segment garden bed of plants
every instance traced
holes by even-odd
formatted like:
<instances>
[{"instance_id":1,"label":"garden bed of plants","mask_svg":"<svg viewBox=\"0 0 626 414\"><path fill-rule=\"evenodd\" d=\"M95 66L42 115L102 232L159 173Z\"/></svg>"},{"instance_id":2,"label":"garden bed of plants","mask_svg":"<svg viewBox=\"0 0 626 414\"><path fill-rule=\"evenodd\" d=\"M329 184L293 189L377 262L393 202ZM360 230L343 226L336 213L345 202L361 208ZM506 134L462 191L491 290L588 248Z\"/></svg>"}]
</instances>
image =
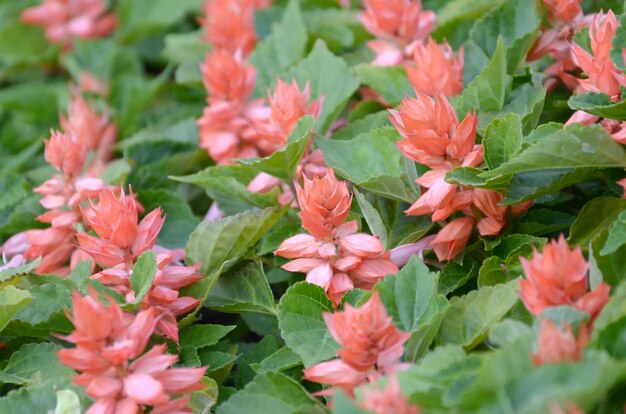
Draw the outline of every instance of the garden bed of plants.
<instances>
[{"instance_id":1,"label":"garden bed of plants","mask_svg":"<svg viewBox=\"0 0 626 414\"><path fill-rule=\"evenodd\" d=\"M0 0L0 414L262 413L413 414L422 413L618 413L626 411L626 20L624 2L613 0Z\"/></svg>"}]
</instances>

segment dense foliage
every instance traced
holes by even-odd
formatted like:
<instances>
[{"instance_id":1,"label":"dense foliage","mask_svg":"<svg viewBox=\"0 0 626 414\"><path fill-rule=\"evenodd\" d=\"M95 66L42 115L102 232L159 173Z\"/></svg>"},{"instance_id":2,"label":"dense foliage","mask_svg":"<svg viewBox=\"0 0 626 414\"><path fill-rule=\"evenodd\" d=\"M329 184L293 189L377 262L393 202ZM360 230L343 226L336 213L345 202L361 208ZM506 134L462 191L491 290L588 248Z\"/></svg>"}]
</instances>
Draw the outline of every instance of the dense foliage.
<instances>
[{"instance_id":1,"label":"dense foliage","mask_svg":"<svg viewBox=\"0 0 626 414\"><path fill-rule=\"evenodd\" d=\"M422 413L610 413L626 411L626 90L626 4L611 0L0 0L0 413L339 413L415 414Z\"/></svg>"}]
</instances>

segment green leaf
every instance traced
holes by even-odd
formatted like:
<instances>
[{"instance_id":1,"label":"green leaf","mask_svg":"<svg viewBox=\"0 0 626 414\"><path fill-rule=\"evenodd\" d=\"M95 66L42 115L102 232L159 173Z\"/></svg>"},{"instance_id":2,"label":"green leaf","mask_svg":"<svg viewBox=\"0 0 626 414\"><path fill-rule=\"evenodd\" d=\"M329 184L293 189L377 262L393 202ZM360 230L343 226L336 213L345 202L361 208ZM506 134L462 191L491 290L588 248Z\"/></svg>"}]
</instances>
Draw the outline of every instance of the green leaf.
<instances>
[{"instance_id":1,"label":"green leaf","mask_svg":"<svg viewBox=\"0 0 626 414\"><path fill-rule=\"evenodd\" d=\"M73 391L68 389L64 389L56 392L57 402L54 412L54 414L81 414L81 407L80 400L77 394Z\"/></svg>"},{"instance_id":2,"label":"green leaf","mask_svg":"<svg viewBox=\"0 0 626 414\"><path fill-rule=\"evenodd\" d=\"M311 116L306 116L301 118L290 135L286 145L272 153L270 156L260 159L256 158L246 159L238 159L237 162L253 167L257 170L268 174L286 181L292 181L295 177L296 169L300 161L308 146L310 137L315 125L315 119Z\"/></svg>"},{"instance_id":3,"label":"green leaf","mask_svg":"<svg viewBox=\"0 0 626 414\"><path fill-rule=\"evenodd\" d=\"M4 286L14 284L18 281L23 277L29 274L35 270L39 265L41 261L41 257L31 262L15 267L8 268L4 270L0 271L0 288Z\"/></svg>"},{"instance_id":4,"label":"green leaf","mask_svg":"<svg viewBox=\"0 0 626 414\"><path fill-rule=\"evenodd\" d=\"M171 179L182 182L194 184L204 188L209 196L218 202L218 204L225 214L232 214L250 209L250 207L269 207L276 204L276 193L262 194L251 193L247 188L247 184L257 175L257 171L251 167L240 165L221 165L207 168L195 174L184 176L172 176Z\"/></svg>"},{"instance_id":5,"label":"green leaf","mask_svg":"<svg viewBox=\"0 0 626 414\"><path fill-rule=\"evenodd\" d=\"M148 250L139 256L133 268L130 278L130 285L135 295L135 299L134 303L138 304L142 302L143 298L147 294L151 287L157 272L157 266L156 255L152 250Z\"/></svg>"},{"instance_id":6,"label":"green leaf","mask_svg":"<svg viewBox=\"0 0 626 414\"><path fill-rule=\"evenodd\" d=\"M504 117L496 119L487 127L485 135L483 139L484 153L484 158L490 169L496 168L512 159L521 150L523 137L521 121L517 114L509 114Z\"/></svg>"},{"instance_id":7,"label":"green leaf","mask_svg":"<svg viewBox=\"0 0 626 414\"><path fill-rule=\"evenodd\" d=\"M554 193L562 189L587 180L597 172L597 168L563 168L561 169L550 169L521 172L513 175L509 182L502 205L513 205L521 202L535 199L545 195Z\"/></svg>"},{"instance_id":8,"label":"green leaf","mask_svg":"<svg viewBox=\"0 0 626 414\"><path fill-rule=\"evenodd\" d=\"M626 210L621 212L617 218L610 227L606 243L600 252L601 255L607 255L613 253L626 243Z\"/></svg>"},{"instance_id":9,"label":"green leaf","mask_svg":"<svg viewBox=\"0 0 626 414\"><path fill-rule=\"evenodd\" d=\"M626 121L626 101L613 102L606 94L589 92L584 94L574 95L569 98L568 103L570 107L575 110L581 110L590 114L606 118L618 120L622 121Z\"/></svg>"},{"instance_id":10,"label":"green leaf","mask_svg":"<svg viewBox=\"0 0 626 414\"><path fill-rule=\"evenodd\" d=\"M192 392L188 406L194 413L201 414L211 414L211 408L217 403L218 397L218 384L211 378L207 377L203 377L201 381L205 387L203 390Z\"/></svg>"},{"instance_id":11,"label":"green leaf","mask_svg":"<svg viewBox=\"0 0 626 414\"><path fill-rule=\"evenodd\" d=\"M612 43L613 46L610 52L611 59L616 66L623 71L626 69L626 63L623 56L622 52L626 45L626 18L623 14L622 16L618 16L620 23L615 31L615 36Z\"/></svg>"},{"instance_id":12,"label":"green leaf","mask_svg":"<svg viewBox=\"0 0 626 414\"><path fill-rule=\"evenodd\" d=\"M181 0L174 2L167 0L119 0L117 7L117 13L119 21L117 35L122 42L129 43L135 42L143 37L149 37L164 31L181 20L186 14L200 9L200 1L196 0Z\"/></svg>"},{"instance_id":13,"label":"green leaf","mask_svg":"<svg viewBox=\"0 0 626 414\"><path fill-rule=\"evenodd\" d=\"M408 79L404 66L380 66L369 64L359 64L354 69L358 77L362 83L368 86L381 95L384 100L392 107L397 106L403 99L409 95L413 89L411 84Z\"/></svg>"},{"instance_id":14,"label":"green leaf","mask_svg":"<svg viewBox=\"0 0 626 414\"><path fill-rule=\"evenodd\" d=\"M571 228L570 235L567 241L572 245L579 245L585 250L587 245L598 236L601 231L612 224L626 208L626 200L617 198L607 197L598 197L591 200L583 207Z\"/></svg>"},{"instance_id":15,"label":"green leaf","mask_svg":"<svg viewBox=\"0 0 626 414\"><path fill-rule=\"evenodd\" d=\"M510 161L493 170L483 173L482 177L487 178L509 174L548 169L577 168L585 168L598 167L602 168L617 167L626 167L626 153L620 144L614 141L610 135L599 125L584 126L580 124L572 124L565 129L557 131L536 141Z\"/></svg>"},{"instance_id":16,"label":"green leaf","mask_svg":"<svg viewBox=\"0 0 626 414\"><path fill-rule=\"evenodd\" d=\"M510 177L497 177L494 179L487 179L481 178L481 174L485 171L480 169L472 167L458 167L446 172L445 179L448 183L466 186L474 188L494 189L502 189L506 188L509 178Z\"/></svg>"},{"instance_id":17,"label":"green leaf","mask_svg":"<svg viewBox=\"0 0 626 414\"><path fill-rule=\"evenodd\" d=\"M397 133L394 128L385 127L363 134L353 139L336 141L323 138L317 138L314 143L324 152L325 162L340 176L372 192L391 198L409 202L413 202L416 197L403 179L404 172L401 161L402 156L394 144Z\"/></svg>"},{"instance_id":18,"label":"green leaf","mask_svg":"<svg viewBox=\"0 0 626 414\"><path fill-rule=\"evenodd\" d=\"M474 24L470 33L470 40L481 49L486 56L493 56L497 50L497 37L501 36L506 49L507 69L508 73L514 73L521 63L525 61L527 53L533 45L538 34L541 23L536 7L535 2L524 0L505 0L501 6L495 9Z\"/></svg>"},{"instance_id":19,"label":"green leaf","mask_svg":"<svg viewBox=\"0 0 626 414\"><path fill-rule=\"evenodd\" d=\"M478 276L480 264L476 261L472 260L464 260L463 264L461 265L455 262L449 262L445 264L441 271L439 282L439 292L444 295L448 295L467 283L470 280Z\"/></svg>"},{"instance_id":20,"label":"green leaf","mask_svg":"<svg viewBox=\"0 0 626 414\"><path fill-rule=\"evenodd\" d=\"M211 292L204 305L220 312L257 312L275 315L277 311L273 295L264 273L261 261L253 261L244 266L243 268L221 275Z\"/></svg>"},{"instance_id":21,"label":"green leaf","mask_svg":"<svg viewBox=\"0 0 626 414\"><path fill-rule=\"evenodd\" d=\"M349 140L361 134L366 133L374 129L376 129L389 124L388 118L389 114L386 110L384 111L374 112L356 120L350 122L344 127L338 130L332 134L332 140Z\"/></svg>"},{"instance_id":22,"label":"green leaf","mask_svg":"<svg viewBox=\"0 0 626 414\"><path fill-rule=\"evenodd\" d=\"M236 393L218 407L216 414L233 414L267 412L274 412L283 414L297 414L301 413L322 414L327 412L323 405L309 394L298 382L280 373L269 372L262 375L258 375L241 390Z\"/></svg>"},{"instance_id":23,"label":"green leaf","mask_svg":"<svg viewBox=\"0 0 626 414\"><path fill-rule=\"evenodd\" d=\"M263 210L254 210L212 221L202 222L191 235L187 243L186 250L188 259L193 263L202 263L200 270L204 275L210 275L224 265L229 266L241 258L274 224L285 212L286 208L268 208Z\"/></svg>"},{"instance_id":24,"label":"green leaf","mask_svg":"<svg viewBox=\"0 0 626 414\"><path fill-rule=\"evenodd\" d=\"M28 304L32 299L32 297L28 291L15 288L14 286L7 286L0 290L0 331L2 331L17 312Z\"/></svg>"},{"instance_id":25,"label":"green leaf","mask_svg":"<svg viewBox=\"0 0 626 414\"><path fill-rule=\"evenodd\" d=\"M4 396L0 398L0 412L4 413L19 414L47 413L55 410L57 403L56 390L66 380L58 384L49 383L43 385L39 385L23 387L10 391Z\"/></svg>"},{"instance_id":26,"label":"green leaf","mask_svg":"<svg viewBox=\"0 0 626 414\"><path fill-rule=\"evenodd\" d=\"M414 255L405 266L395 275L390 275L376 285L387 311L394 319L399 329L412 334L406 346L406 359L414 361L425 353L439 330L442 321L450 306L444 295L438 293L438 274L430 272L428 268Z\"/></svg>"},{"instance_id":27,"label":"green leaf","mask_svg":"<svg viewBox=\"0 0 626 414\"><path fill-rule=\"evenodd\" d=\"M388 232L379 213L365 197L365 196L355 189L354 188L353 192L365 219L371 231L371 234L379 237L385 249L390 248L389 243Z\"/></svg>"},{"instance_id":28,"label":"green leaf","mask_svg":"<svg viewBox=\"0 0 626 414\"><path fill-rule=\"evenodd\" d=\"M496 256L493 256L486 259L482 264L479 270L478 283L478 287L480 288L484 286L493 286L502 283L509 282L510 278L506 272L504 266L504 261L500 258Z\"/></svg>"},{"instance_id":29,"label":"green leaf","mask_svg":"<svg viewBox=\"0 0 626 414\"><path fill-rule=\"evenodd\" d=\"M440 333L439 340L442 344L458 344L467 349L472 349L482 341L491 327L503 317L513 306L517 300L518 280L503 284L484 287L460 297L451 299L451 307L443 321Z\"/></svg>"},{"instance_id":30,"label":"green leaf","mask_svg":"<svg viewBox=\"0 0 626 414\"><path fill-rule=\"evenodd\" d=\"M502 36L498 36L498 43L492 58L488 65L484 68L480 74L469 83L460 95L451 100L459 117L464 117L467 113L476 110L480 112L485 111L501 111L504 105L507 92L510 88L511 78L507 73L506 50Z\"/></svg>"},{"instance_id":31,"label":"green leaf","mask_svg":"<svg viewBox=\"0 0 626 414\"><path fill-rule=\"evenodd\" d=\"M274 83L277 76L304 56L307 42L307 35L298 0L291 0L286 8L281 21L272 26L271 34L258 43L250 56L250 62L256 69L256 96L263 96L267 93L266 87Z\"/></svg>"},{"instance_id":32,"label":"green leaf","mask_svg":"<svg viewBox=\"0 0 626 414\"><path fill-rule=\"evenodd\" d=\"M359 82L343 59L332 54L322 40L318 40L309 55L279 77L288 82L295 78L302 89L308 80L310 83L311 99L316 99L323 96L324 100L322 113L318 119L318 132L324 134L334 121L338 117L350 98L359 86Z\"/></svg>"},{"instance_id":33,"label":"green leaf","mask_svg":"<svg viewBox=\"0 0 626 414\"><path fill-rule=\"evenodd\" d=\"M63 365L55 353L62 348L57 345L45 342L41 343L32 343L24 345L17 351L12 354L5 368L0 374L0 381L7 382L2 376L8 375L17 381L10 381L15 384L43 384L53 382L57 380L65 379L74 374L74 370Z\"/></svg>"},{"instance_id":34,"label":"green leaf","mask_svg":"<svg viewBox=\"0 0 626 414\"><path fill-rule=\"evenodd\" d=\"M199 31L180 33L173 33L167 34L164 38L164 46L162 54L163 56L172 62L180 64L187 61L193 61L198 63L211 48L209 44L202 40L203 33L200 29Z\"/></svg>"},{"instance_id":35,"label":"green leaf","mask_svg":"<svg viewBox=\"0 0 626 414\"><path fill-rule=\"evenodd\" d=\"M334 357L339 346L330 335L322 316L323 312L334 312L333 304L322 287L305 282L298 282L290 287L281 298L278 307L278 317L281 334L287 346L302 358L306 368L319 362Z\"/></svg>"},{"instance_id":36,"label":"green leaf","mask_svg":"<svg viewBox=\"0 0 626 414\"><path fill-rule=\"evenodd\" d=\"M162 189L157 190L149 190L141 191L138 195L138 199L144 207L147 212L159 207L164 211L166 218L158 237L157 244L171 249L184 247L186 241L191 233L200 223L200 219L196 217L184 198L177 193Z\"/></svg>"},{"instance_id":37,"label":"green leaf","mask_svg":"<svg viewBox=\"0 0 626 414\"><path fill-rule=\"evenodd\" d=\"M210 324L204 324L202 325L194 325L186 327L180 330L179 340L181 347L192 347L201 348L217 344L219 340L225 336L235 328L235 326L214 325Z\"/></svg>"},{"instance_id":38,"label":"green leaf","mask_svg":"<svg viewBox=\"0 0 626 414\"><path fill-rule=\"evenodd\" d=\"M516 342L519 338L532 336L532 328L519 320L506 318L495 325L491 329L489 333L489 343L499 347L503 347Z\"/></svg>"},{"instance_id":39,"label":"green leaf","mask_svg":"<svg viewBox=\"0 0 626 414\"><path fill-rule=\"evenodd\" d=\"M254 363L250 365L253 370L259 374L264 374L268 372L272 372L283 371L297 366L301 364L301 360L299 356L295 354L292 350L287 347L282 347L274 353L258 363Z\"/></svg>"},{"instance_id":40,"label":"green leaf","mask_svg":"<svg viewBox=\"0 0 626 414\"><path fill-rule=\"evenodd\" d=\"M535 236L545 236L558 231L569 228L575 220L576 216L563 212L555 210L540 208L534 208L525 214L521 222L517 225L517 230L521 233L531 234Z\"/></svg>"}]
</instances>

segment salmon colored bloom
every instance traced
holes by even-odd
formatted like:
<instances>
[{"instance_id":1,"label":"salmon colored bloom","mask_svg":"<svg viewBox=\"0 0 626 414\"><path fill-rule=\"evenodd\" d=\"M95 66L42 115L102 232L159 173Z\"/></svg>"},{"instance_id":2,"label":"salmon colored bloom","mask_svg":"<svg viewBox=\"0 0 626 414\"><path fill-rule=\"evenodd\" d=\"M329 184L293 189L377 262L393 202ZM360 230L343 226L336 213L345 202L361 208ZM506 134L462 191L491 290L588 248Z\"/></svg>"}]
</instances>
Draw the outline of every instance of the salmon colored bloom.
<instances>
[{"instance_id":1,"label":"salmon colored bloom","mask_svg":"<svg viewBox=\"0 0 626 414\"><path fill-rule=\"evenodd\" d=\"M459 124L458 119L454 110L444 95L438 95L436 99L416 90L416 98L405 98L401 103L398 110L390 110L390 120L403 138L397 144L401 152L408 157L431 168L443 168L450 169L460 166L476 166L482 163L482 145L475 145L477 120L475 114L468 113L464 120Z\"/></svg>"},{"instance_id":2,"label":"salmon colored bloom","mask_svg":"<svg viewBox=\"0 0 626 414\"><path fill-rule=\"evenodd\" d=\"M363 408L377 414L419 414L423 411L420 408L409 403L408 397L402 393L398 379L394 376L389 381L384 390L380 390L370 387L366 388L363 392L363 400L360 405Z\"/></svg>"},{"instance_id":3,"label":"salmon colored bloom","mask_svg":"<svg viewBox=\"0 0 626 414\"><path fill-rule=\"evenodd\" d=\"M426 44L420 43L416 45L413 54L413 63L405 65L408 77L414 89L422 93L433 96L437 96L441 94L448 96L458 95L463 90L463 71L464 61L463 48L460 49L458 55L455 54L449 44L446 42L440 45L435 42L431 37Z\"/></svg>"},{"instance_id":4,"label":"salmon colored bloom","mask_svg":"<svg viewBox=\"0 0 626 414\"><path fill-rule=\"evenodd\" d=\"M92 175L99 175L104 169L107 163L111 158L116 137L116 128L115 124L111 123L107 114L100 115L94 111L80 95L75 94L69 103L67 116L60 115L60 124L65 132L74 134L82 139L88 150L94 152L89 169Z\"/></svg>"},{"instance_id":5,"label":"salmon colored bloom","mask_svg":"<svg viewBox=\"0 0 626 414\"><path fill-rule=\"evenodd\" d=\"M548 19L552 22L558 21L566 23L570 23L575 19L582 14L582 9L580 5L581 0L543 0L548 15Z\"/></svg>"},{"instance_id":6,"label":"salmon colored bloom","mask_svg":"<svg viewBox=\"0 0 626 414\"><path fill-rule=\"evenodd\" d=\"M304 379L310 381L333 386L341 389L350 395L354 395L352 390L358 385L375 380L384 375L392 374L407 367L400 360L404 352L404 344L411 334L398 331L383 305L378 292L373 292L369 300L359 308L354 308L347 303L343 312L329 313L322 314L331 335L342 347L338 352L340 359L320 363L304 370ZM332 388L323 392L324 396L332 393Z\"/></svg>"},{"instance_id":7,"label":"salmon colored bloom","mask_svg":"<svg viewBox=\"0 0 626 414\"><path fill-rule=\"evenodd\" d=\"M254 90L256 69L252 66L244 63L240 53L234 53L224 50L218 50L206 55L205 61L200 65L203 78L204 85L209 94L208 100L210 104L222 101L239 101L243 103L247 102Z\"/></svg>"},{"instance_id":8,"label":"salmon colored bloom","mask_svg":"<svg viewBox=\"0 0 626 414\"><path fill-rule=\"evenodd\" d=\"M440 261L447 260L451 260L457 256L463 249L466 245L468 241L474 226L474 219L469 217L464 217L453 220L441 229L431 244L437 256Z\"/></svg>"},{"instance_id":9,"label":"salmon colored bloom","mask_svg":"<svg viewBox=\"0 0 626 414\"><path fill-rule=\"evenodd\" d=\"M378 38L378 40L369 42L368 46L378 55L372 63L378 65L398 65L411 56L414 45L419 42L425 40L435 27L435 13L429 10L422 10L421 0L364 0L365 11L361 16L361 20L366 30Z\"/></svg>"},{"instance_id":10,"label":"salmon colored bloom","mask_svg":"<svg viewBox=\"0 0 626 414\"><path fill-rule=\"evenodd\" d=\"M109 85L103 80L98 78L90 72L86 71L81 71L79 75L78 86L80 91L84 92L93 93L103 97L107 97L109 93Z\"/></svg>"},{"instance_id":11,"label":"salmon colored bloom","mask_svg":"<svg viewBox=\"0 0 626 414\"><path fill-rule=\"evenodd\" d=\"M116 28L116 16L112 13L107 13L107 7L105 2L101 0L43 0L42 4L25 9L21 15L21 20L26 24L44 26L46 38L51 42L58 43L66 47L70 47L74 38L85 39L103 37L111 33Z\"/></svg>"},{"instance_id":12,"label":"salmon colored bloom","mask_svg":"<svg viewBox=\"0 0 626 414\"><path fill-rule=\"evenodd\" d=\"M615 36L615 32L619 24L616 17L611 10L606 15L602 13L597 14L593 19L589 34L590 35L592 55L576 43L572 44L572 48L575 60L578 65L585 73L589 77L578 81L583 92L588 92L603 93L607 95L614 101L619 101L621 96L620 86L626 86L626 76L616 67L612 61L609 53L612 47L612 41Z\"/></svg>"},{"instance_id":13,"label":"salmon colored bloom","mask_svg":"<svg viewBox=\"0 0 626 414\"><path fill-rule=\"evenodd\" d=\"M130 197L121 190L119 196L111 189L105 189L100 192L98 204L90 203L89 207L82 210L84 219L94 230L100 239L86 234L78 235L81 248L99 262L98 257L102 258L107 256L121 260L117 262L113 262L105 258L103 265L109 267L138 258L145 251L153 247L164 221L161 209L156 209L149 213L138 224L138 205L131 190Z\"/></svg>"},{"instance_id":14,"label":"salmon colored bloom","mask_svg":"<svg viewBox=\"0 0 626 414\"><path fill-rule=\"evenodd\" d=\"M302 221L302 226L311 234L318 239L323 239L330 236L335 228L337 228L346 218L350 210L352 200L352 196L345 181L338 181L332 169L328 169L325 175L321 177L315 177L311 180L305 177L303 188L296 184L297 199L301 210L299 216Z\"/></svg>"},{"instance_id":15,"label":"salmon colored bloom","mask_svg":"<svg viewBox=\"0 0 626 414\"><path fill-rule=\"evenodd\" d=\"M626 198L626 178L623 179L618 181L617 180L617 184L621 186L624 190L623 195L622 193L622 198Z\"/></svg>"},{"instance_id":16,"label":"salmon colored bloom","mask_svg":"<svg viewBox=\"0 0 626 414\"><path fill-rule=\"evenodd\" d=\"M548 405L550 410L549 414L586 414L583 410L575 404L571 402L566 403L564 408L558 404L553 402Z\"/></svg>"},{"instance_id":17,"label":"salmon colored bloom","mask_svg":"<svg viewBox=\"0 0 626 414\"><path fill-rule=\"evenodd\" d=\"M317 119L321 113L323 104L323 97L309 103L310 97L310 84L308 80L302 92L294 78L290 84L278 79L274 89L274 94L268 97L271 110L271 118L275 125L281 129L285 139L291 132L301 118L306 115L311 115Z\"/></svg>"},{"instance_id":18,"label":"salmon colored bloom","mask_svg":"<svg viewBox=\"0 0 626 414\"><path fill-rule=\"evenodd\" d=\"M177 356L164 354L167 345L157 345L141 356L155 328L157 320L152 309L141 311L135 316L124 314L112 298L108 298L110 305L104 306L97 298L97 293L92 291L90 296L81 297L74 292L72 314L68 316L76 328L69 336L59 336L68 342L75 344L75 348L63 349L57 353L62 363L81 372L74 380L76 384L85 387L85 393L96 400L86 413L99 414L136 413L145 406L172 406L171 396L190 392L204 387L200 381L207 368L169 368L177 360Z\"/></svg>"},{"instance_id":19,"label":"salmon colored bloom","mask_svg":"<svg viewBox=\"0 0 626 414\"><path fill-rule=\"evenodd\" d=\"M156 333L178 342L178 328L176 317L184 315L197 307L200 301L196 298L180 295L179 289L190 285L204 277L198 272L199 264L190 267L172 264L173 258L172 254L163 253L157 255L157 271L152 284L141 304L142 309L153 309L158 319L156 327ZM91 277L112 288L122 295L127 302L134 302L136 298L130 284L131 269L125 263L121 263L93 275Z\"/></svg>"},{"instance_id":20,"label":"salmon colored bloom","mask_svg":"<svg viewBox=\"0 0 626 414\"><path fill-rule=\"evenodd\" d=\"M255 7L258 0L205 0L204 7L204 17L201 22L206 32L204 40L211 44L216 50L222 49L234 54L235 52L240 51L244 55L248 55L253 49L257 39L254 24L254 19Z\"/></svg>"},{"instance_id":21,"label":"salmon colored bloom","mask_svg":"<svg viewBox=\"0 0 626 414\"><path fill-rule=\"evenodd\" d=\"M379 279L389 274L397 274L398 268L390 259L390 255L377 237L357 232L358 228L356 221L343 223L349 213L352 197L345 183L337 180L331 168L321 177L314 177L312 181L304 177L304 189L296 184L298 200L301 209L300 216L303 227L311 234L299 234L284 241L274 254L294 260L282 266L287 271L307 273L307 282L323 287L335 304L339 303L345 292L355 287L371 289Z\"/></svg>"},{"instance_id":22,"label":"salmon colored bloom","mask_svg":"<svg viewBox=\"0 0 626 414\"><path fill-rule=\"evenodd\" d=\"M580 361L582 358L582 353L585 346L589 341L587 327L581 327L578 339L574 336L571 326L566 324L563 330L559 329L550 319L541 319L538 337L537 352L531 356L535 365L554 364L566 361Z\"/></svg>"},{"instance_id":23,"label":"salmon colored bloom","mask_svg":"<svg viewBox=\"0 0 626 414\"><path fill-rule=\"evenodd\" d=\"M51 138L45 141L45 160L56 169L70 178L74 178L80 174L84 166L87 155L87 149L85 140L74 133L63 133L56 131L51 131Z\"/></svg>"},{"instance_id":24,"label":"salmon colored bloom","mask_svg":"<svg viewBox=\"0 0 626 414\"><path fill-rule=\"evenodd\" d=\"M592 320L597 316L609 298L610 287L602 281L595 290L589 292L589 286L587 273L589 265L583 257L580 247L570 250L562 234L558 241L553 240L544 247L543 253L534 252L532 259L520 258L526 278L520 281L520 296L527 309L534 315L538 315L545 309L553 306L568 305L590 314Z\"/></svg>"}]
</instances>

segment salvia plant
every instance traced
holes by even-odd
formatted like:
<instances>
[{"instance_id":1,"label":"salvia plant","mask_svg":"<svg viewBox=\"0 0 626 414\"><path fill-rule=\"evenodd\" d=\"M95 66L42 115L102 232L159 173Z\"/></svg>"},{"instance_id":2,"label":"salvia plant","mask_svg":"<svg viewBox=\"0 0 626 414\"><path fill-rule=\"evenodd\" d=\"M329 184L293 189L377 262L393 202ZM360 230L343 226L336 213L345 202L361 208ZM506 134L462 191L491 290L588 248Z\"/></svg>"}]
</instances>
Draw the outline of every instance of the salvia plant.
<instances>
[{"instance_id":1,"label":"salvia plant","mask_svg":"<svg viewBox=\"0 0 626 414\"><path fill-rule=\"evenodd\" d=\"M626 413L626 3L613 0L0 0L0 414L148 414L209 413L351 414L490 413L566 414Z\"/></svg>"}]
</instances>

